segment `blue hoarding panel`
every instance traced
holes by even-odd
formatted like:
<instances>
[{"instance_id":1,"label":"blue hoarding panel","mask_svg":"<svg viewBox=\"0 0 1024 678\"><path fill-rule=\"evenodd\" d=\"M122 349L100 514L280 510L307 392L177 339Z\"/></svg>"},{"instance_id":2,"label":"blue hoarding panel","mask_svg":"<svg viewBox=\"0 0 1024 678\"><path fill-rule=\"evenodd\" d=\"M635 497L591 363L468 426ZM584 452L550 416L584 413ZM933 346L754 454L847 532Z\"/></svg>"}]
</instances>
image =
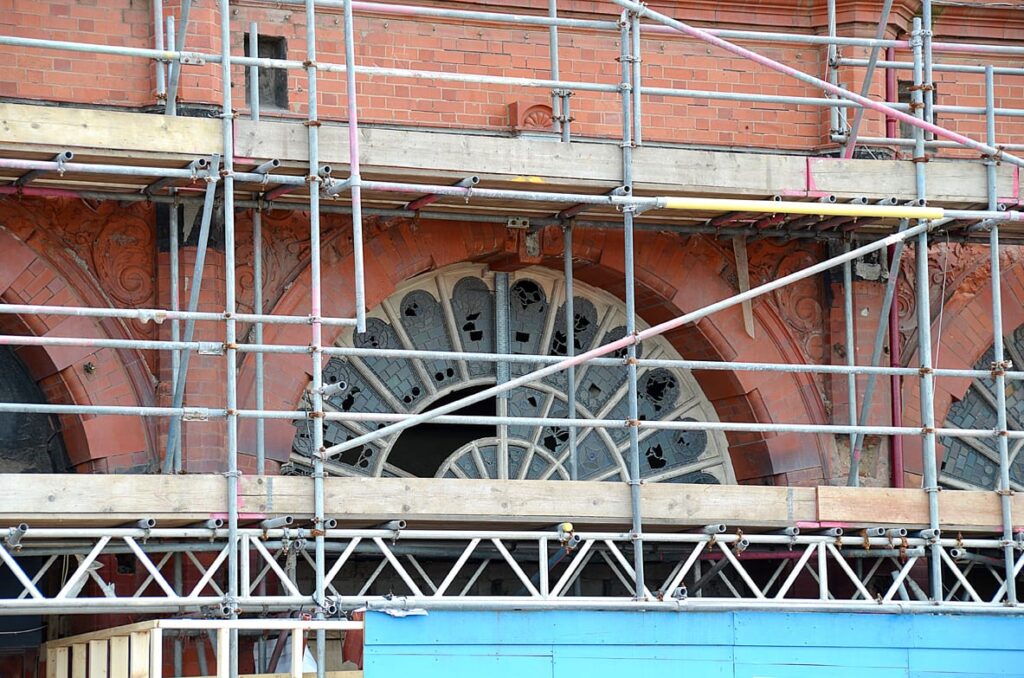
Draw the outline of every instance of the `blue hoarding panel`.
<instances>
[{"instance_id":1,"label":"blue hoarding panel","mask_svg":"<svg viewBox=\"0 0 1024 678\"><path fill-rule=\"evenodd\" d=\"M400 619L376 612L366 616L365 678L391 677L401 671L423 678L534 676L558 678L596 678L649 675L712 678L948 678L1007 676L1024 678L1024 617L989 616L785 613L743 611L727 613L667 612L532 611L473 612L439 611Z\"/></svg>"}]
</instances>

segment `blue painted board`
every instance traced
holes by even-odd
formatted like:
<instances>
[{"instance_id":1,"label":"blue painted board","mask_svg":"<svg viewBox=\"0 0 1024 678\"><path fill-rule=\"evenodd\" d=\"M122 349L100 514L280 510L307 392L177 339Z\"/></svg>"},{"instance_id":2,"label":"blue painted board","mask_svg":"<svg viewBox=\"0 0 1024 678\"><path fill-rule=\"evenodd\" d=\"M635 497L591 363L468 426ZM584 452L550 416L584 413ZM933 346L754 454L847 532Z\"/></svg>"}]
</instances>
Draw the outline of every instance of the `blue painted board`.
<instances>
[{"instance_id":1,"label":"blue painted board","mask_svg":"<svg viewBox=\"0 0 1024 678\"><path fill-rule=\"evenodd\" d=\"M992 616L784 613L742 611L717 613L669 612L511 611L448 612L398 619L379 613L367 614L365 658L365 678L392 677L400 672L422 678L533 676L557 678L621 678L625 676L744 678L975 678L1000 676L1024 678L1024 617Z\"/></svg>"}]
</instances>

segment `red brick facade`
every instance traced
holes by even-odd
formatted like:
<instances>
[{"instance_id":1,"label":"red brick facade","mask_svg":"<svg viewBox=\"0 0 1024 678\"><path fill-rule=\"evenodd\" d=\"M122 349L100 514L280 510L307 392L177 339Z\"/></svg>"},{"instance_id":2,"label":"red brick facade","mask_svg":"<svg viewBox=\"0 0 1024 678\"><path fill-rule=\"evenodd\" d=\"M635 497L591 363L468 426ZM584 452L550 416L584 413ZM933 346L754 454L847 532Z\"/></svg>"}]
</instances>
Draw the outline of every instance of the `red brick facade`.
<instances>
[{"instance_id":1,"label":"red brick facade","mask_svg":"<svg viewBox=\"0 0 1024 678\"><path fill-rule=\"evenodd\" d=\"M546 27L507 27L360 14L356 16L357 63L367 66L537 78L549 78L548 39ZM685 99L645 95L643 126L646 140L694 145L814 151L831 147L827 108ZM156 104L154 67L140 59L0 47L0 97L145 109ZM502 130L516 126L508 107L550 104L547 89L441 82L376 75L359 77L360 118L366 123ZM643 42L643 86L810 97L820 96L813 87L683 37L648 31ZM127 0L5 0L0 3L0 31L25 37L73 40L145 48L154 45L152 19L146 7ZM810 9L790 2L759 0L729 8L714 2L652 4L654 8L697 24L724 28L824 34L827 28L823 2ZM568 81L619 84L618 36L607 32L563 30L560 36L561 77ZM1019 12L1001 8L945 6L936 15L935 40L1013 41L1024 28ZM243 54L243 35L255 20L262 35L284 37L289 60L305 60L305 21L301 5L268 6L238 2L232 17L233 54ZM572 98L573 131L585 137L616 136L622 132L617 94L577 91ZM220 106L219 64L184 66L179 97L181 106ZM937 104L983 107L985 82L981 74L936 72ZM186 49L208 54L219 53L219 13L214 2L195 2L192 9ZM825 47L761 43L753 46L766 55L820 76L825 72ZM340 9L318 8L318 62L344 63ZM879 8L872 3L838 1L839 34L847 36L873 37ZM345 120L344 74L322 72L318 84L322 119ZM306 77L301 70L288 71L288 109L263 114L305 118ZM613 4L579 1L558 3L564 16L615 20ZM983 138L984 117L939 113L939 121L955 131ZM886 37L906 39L916 3L896 2ZM1019 107L1024 103L1024 85L1012 78L1000 78L996 106ZM471 3L487 10L546 9L546 3L521 0L510 3ZM1024 133L1021 118L998 118L997 137L1007 139ZM234 99L237 110L247 111L243 66L234 68ZM841 85L859 92L863 69L841 69ZM862 136L884 136L882 118L871 114L862 129ZM947 54L942 63L982 63L970 54ZM866 59L868 48L844 47L840 56ZM884 76L873 81L872 96L884 98ZM1013 58L985 58L996 65L1020 66ZM178 14L178 2L165 2L165 12ZM910 53L900 50L896 58L908 62ZM899 71L901 80L911 80L910 71Z\"/></svg>"},{"instance_id":2,"label":"red brick facade","mask_svg":"<svg viewBox=\"0 0 1024 678\"><path fill-rule=\"evenodd\" d=\"M166 253L157 257L151 243L132 252L115 274L100 253L111 234L131 233L132 223L153 226L154 213L146 207L124 209L105 202L97 212L83 202L26 198L1 202L0 296L7 303L137 306L167 305ZM755 340L745 334L739 309L721 313L667 337L687 358L766 362L844 362L840 287L828 294L823 281L810 281L755 302ZM560 270L562 238L558 228L541 231L541 256L527 257L520 233L489 224L399 220L372 221L366 244L368 305L374 306L409 277L462 261L486 262L498 271L539 264ZM164 405L170 404L170 361L154 352L109 349L24 347L18 351L53 403ZM705 238L642 232L637 239L639 311L645 321L655 323L704 306L738 291L731 250ZM708 371L695 375L722 420L788 423L846 423L845 379L764 373ZM844 438L791 434L733 434L728 434L733 464L740 482L814 484L844 474ZM163 452L165 420L110 416L64 417L64 433L72 463L80 472L151 469ZM303 214L271 213L264 221L268 232L265 281L268 313L308 314L308 255ZM969 367L992 342L988 288L959 285L947 300L942 322L941 366ZM5 333L51 336L169 338L169 324L32 316L6 317ZM351 316L351 249L346 218L328 216L324 224L323 290L325 314ZM578 279L622 297L622 240L615 232L582 230L574 241ZM267 408L293 410L309 380L306 356L267 355ZM223 420L185 424L186 472L218 472L225 469ZM816 246L780 246L758 241L749 247L753 284L796 270L822 255ZM186 401L190 407L223 407L224 357L195 355L192 359ZM859 364L867 362L877 323L882 283L858 282L854 301ZM1008 329L1024 323L1024 270L1016 256L1007 258L1004 305ZM215 251L208 254L200 310L223 309L223 257ZM268 458L286 460L294 430L287 422L267 422ZM308 343L308 329L292 325L266 328L265 342L300 345ZM938 421L968 386L965 380L939 380ZM240 308L249 310L252 298L251 255L241 254L238 275ZM241 407L254 406L252 355L240 362L239 391ZM243 471L253 471L253 423L242 422ZM887 383L879 384L872 423L889 424ZM906 425L916 425L916 385L909 379L905 389ZM988 265L978 251L966 260L964 276L983 277ZM239 251L251 251L248 214L238 215ZM222 329L213 323L198 323L196 340L220 341ZM184 248L182 294L187 294L194 249ZM883 483L888 473L883 459L867 473ZM324 338L329 344L341 330L329 329ZM919 472L919 463L910 459L907 472ZM905 364L915 364L912 350L905 355Z\"/></svg>"},{"instance_id":3,"label":"red brick facade","mask_svg":"<svg viewBox=\"0 0 1024 678\"><path fill-rule=\"evenodd\" d=\"M0 291L5 302L130 307L168 306L167 256L156 252L153 209L74 201L10 198L0 204ZM362 14L356 21L360 65L541 78L548 77L547 31ZM767 297L755 304L756 340L746 337L738 311L718 315L669 338L685 357L776 362L843 362L839 286L815 280ZM561 235L556 229L542 232L543 254L529 258L518 234L491 225L398 221L374 222L366 244L368 302L372 306L413 275L463 261L486 262L498 269L540 264L560 269ZM644 97L644 139L653 142L810 152L832 151L827 109ZM365 123L502 130L542 125L549 94L543 89L449 83L381 76L359 76L360 112ZM154 71L144 60L0 47L0 98L143 109L156 105ZM147 405L169 403L169 360L145 351L23 348L21 356L53 402ZM645 320L653 323L727 296L738 288L730 249L713 240L644 233L638 240L640 309ZM723 421L847 423L845 380L821 377L712 372L697 375ZM140 47L153 45L152 18L146 7L127 0L0 1L0 31L20 35ZM815 89L683 38L647 31L643 47L644 86L817 96ZM814 483L843 475L843 442L824 436L730 434L736 476L745 482ZM99 416L64 418L65 434L73 464L82 471L152 468L162 454L165 421ZM267 310L277 313L308 313L308 248L303 214L267 215ZM791 3L760 0L734 10L711 3L656 3L656 8L703 26L824 33L824 6L805 11ZM952 286L943 322L944 357L971 365L991 342L983 290ZM560 36L562 78L576 81L618 83L617 35L564 29ZM169 338L169 326L107 320L8 316L6 331L21 334L124 338ZM1004 9L946 5L936 17L935 40L974 38L1008 42L1020 35L1021 17ZM306 48L302 7L238 3L232 17L233 53L242 54L242 34L257 20L262 34L286 38L289 59L303 60ZM351 315L351 257L344 219L326 218L323 294L328 315ZM622 296L621 238L606 232L580 232L574 249L581 280ZM621 132L616 94L575 92L572 101L574 135L615 137ZM755 284L797 269L823 255L815 246L751 244L751 269ZM293 409L309 375L306 357L268 356L268 407ZM187 472L223 471L224 425L211 421L186 425ZM223 357L193 356L186 403L198 407L223 405ZM213 107L220 101L218 64L184 66L179 99L182 107ZM866 362L876 327L881 284L860 281L855 294L858 362ZM186 48L208 54L219 50L219 14L214 2L193 4ZM979 106L984 100L981 75L937 73L939 104ZM824 47L762 44L756 49L814 74L824 73ZM343 63L340 11L325 9L318 14L318 60ZM840 35L869 36L878 17L874 5L839 0ZM251 245L248 216L238 216L240 306L252 305ZM214 251L207 260L200 310L223 309L223 257ZM319 83L322 118L344 120L344 77L324 72ZM288 108L263 115L305 117L306 75L288 71ZM615 20L609 3L574 1L558 5L565 16ZM271 458L286 459L293 429L282 423L268 426ZM1012 78L1000 78L996 104L1003 107L1024 105L1024 88ZM983 118L940 113L940 122L961 132L981 137ZM896 3L888 36L904 38L916 6ZM267 342L306 344L305 329L287 326L267 329ZM967 385L952 380L939 383L939 419ZM241 362L240 395L243 408L253 404L251 355ZM485 9L545 10L540 0L517 0L510 4L474 3ZM872 415L874 423L889 423L887 389L882 385ZM1024 132L1018 118L999 117L998 134L1003 140ZM233 69L237 110L246 111L243 68ZM965 251L957 253L965 278L985 262ZM196 339L220 340L221 327L199 323ZM185 249L181 296L187 296L193 250ZM864 135L882 135L883 123L874 115L863 126ZM913 384L906 385L907 423L915 420ZM242 427L242 451L252 449L252 425ZM970 54L943 56L943 63L975 63ZM1011 330L1020 304L1004 302ZM842 48L843 57L864 57L866 49ZM1016 300L1019 289L1013 276L1005 289ZM882 461L870 474L882 481L886 474ZM881 98L883 78L878 77L872 92ZM177 2L167 2L165 12L177 15Z\"/></svg>"}]
</instances>

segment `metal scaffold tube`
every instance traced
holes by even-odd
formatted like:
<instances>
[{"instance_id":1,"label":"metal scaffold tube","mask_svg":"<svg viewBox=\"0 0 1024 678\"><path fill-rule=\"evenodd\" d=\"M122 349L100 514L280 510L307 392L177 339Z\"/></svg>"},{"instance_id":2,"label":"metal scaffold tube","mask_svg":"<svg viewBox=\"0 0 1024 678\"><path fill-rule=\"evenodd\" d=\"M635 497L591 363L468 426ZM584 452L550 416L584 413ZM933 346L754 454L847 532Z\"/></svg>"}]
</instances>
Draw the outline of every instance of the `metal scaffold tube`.
<instances>
[{"instance_id":1,"label":"metal scaffold tube","mask_svg":"<svg viewBox=\"0 0 1024 678\"><path fill-rule=\"evenodd\" d=\"M964 146L981 152L987 155L997 156L1017 166L1024 166L1024 159L1005 153L998 149L947 129L939 127L921 117L916 117L849 91L843 88L747 49L729 42L706 31L673 19L632 0L612 0L618 5L653 19L680 32L705 42L806 83L820 88L832 94L855 102L863 106L891 116L901 121L928 132L957 142Z\"/></svg>"},{"instance_id":2,"label":"metal scaffold tube","mask_svg":"<svg viewBox=\"0 0 1024 678\"><path fill-rule=\"evenodd\" d=\"M173 47L175 53L179 54L183 51L188 29L192 0L181 0L180 19L177 23L177 35L174 34L175 24L173 17L168 17L168 32L169 46ZM182 64L180 58L173 58L170 64L167 97L165 113L170 116L176 115L177 101L177 96Z\"/></svg>"},{"instance_id":3,"label":"metal scaffold tube","mask_svg":"<svg viewBox=\"0 0 1024 678\"><path fill-rule=\"evenodd\" d=\"M262 219L263 213L258 204L252 211L253 267L253 309L255 314L263 316L263 242ZM263 410L265 406L265 391L264 354L260 351L254 355L255 365L255 406L257 410ZM258 66L249 67L250 119L257 123L260 118L259 70ZM266 470L265 449L265 421L261 418L256 420L256 461L257 475L264 475ZM250 22L248 45L250 55L258 56L259 35L257 22ZM260 346L263 342L263 323L258 320L253 323L253 343ZM254 198L258 200L259 196L255 193Z\"/></svg>"},{"instance_id":4,"label":"metal scaffold tube","mask_svg":"<svg viewBox=\"0 0 1024 678\"><path fill-rule=\"evenodd\" d=\"M556 23L550 23L548 27L550 71L550 79L557 82L560 78L558 27ZM551 89L552 127L553 132L561 135L565 124L563 120L562 99L561 89L556 88ZM548 0L548 16L553 19L557 18L557 0Z\"/></svg>"},{"instance_id":5,"label":"metal scaffold tube","mask_svg":"<svg viewBox=\"0 0 1024 678\"><path fill-rule=\"evenodd\" d=\"M920 405L923 431L922 451L923 461L923 488L928 497L929 515L929 527L937 535L939 528L938 482L937 473L937 442L935 430L934 395L934 377L932 355L929 264L928 257L928 234L926 229L918 233L916 247L916 304L917 308L919 364L921 369L920 392ZM923 81L921 19L914 17L911 41L915 64L913 98L915 116L920 120L925 115L921 85ZM915 142L915 172L917 196L919 200L926 200L927 193L924 157L924 139L925 127L914 128ZM933 602L943 601L941 546L936 542L931 545L929 562L930 595Z\"/></svg>"},{"instance_id":6,"label":"metal scaffold tube","mask_svg":"<svg viewBox=\"0 0 1024 678\"><path fill-rule=\"evenodd\" d=\"M638 379L636 342L632 341L626 348L629 449L629 478L634 554L634 597L639 600L645 599L643 540L643 525L641 509L641 483L639 440ZM631 195L633 186L632 94L631 35L631 13L623 11L620 21L620 46L622 126L622 185L624 190ZM625 294L626 336L636 337L636 317L634 239L633 221L636 208L632 205L625 205L623 211L624 265L623 269Z\"/></svg>"},{"instance_id":7,"label":"metal scaffold tube","mask_svg":"<svg viewBox=\"0 0 1024 678\"><path fill-rule=\"evenodd\" d=\"M1012 493L1010 482L1010 464L1007 414L1006 381L1005 373L1011 364L1006 361L1004 350L1000 248L999 241L999 224L991 226L989 249L991 268L993 350L992 376L996 401L996 429L999 434L996 440L999 457L999 493L1002 518L1002 534L1007 602L1011 606L1017 604L1017 592L1015 571L1015 545L1013 539ZM986 107L990 110L986 122L986 135L989 145L996 145L996 133L994 112L994 76L993 67L988 65L985 74ZM998 208L996 165L995 158L986 158L986 166L988 201L988 209Z\"/></svg>"},{"instance_id":8,"label":"metal scaffold tube","mask_svg":"<svg viewBox=\"0 0 1024 678\"><path fill-rule=\"evenodd\" d=\"M324 619L323 611L326 604L325 585L326 554L324 536L325 519L324 418L322 324L318 321L322 311L322 293L320 199L321 177L320 173L318 99L316 60L316 18L314 0L306 0L305 11L308 111L307 135L309 164L308 171L310 206L310 264L311 354L311 374L310 400L312 415L313 501L315 545L314 568L314 599L316 619ZM353 244L356 249L356 305L357 331L365 331L365 321L362 298L361 233L358 148L356 129L354 71L348 79L350 149L351 159L353 215ZM323 678L326 665L326 635L321 628L316 633L316 671L318 678ZM350 5L346 1L344 34L347 64L353 63L353 31Z\"/></svg>"},{"instance_id":9,"label":"metal scaffold tube","mask_svg":"<svg viewBox=\"0 0 1024 678\"><path fill-rule=\"evenodd\" d=\"M352 204L352 224L355 303L356 331L360 333L366 332L365 281L363 254L362 207L361 201L362 181L360 171L357 93L355 77L355 45L352 0L344 0L344 33L346 76L346 87L348 124L351 206ZM307 0L311 9L313 3Z\"/></svg>"},{"instance_id":10,"label":"metal scaffold tube","mask_svg":"<svg viewBox=\"0 0 1024 678\"><path fill-rule=\"evenodd\" d=\"M189 295L188 312L195 314L198 310L214 208L214 201L218 180L215 175L207 176L207 181ZM176 410L182 408L185 394L186 380L190 358L190 351L182 350L174 385L171 408ZM181 433L181 419L175 416L170 423L163 466L164 474L174 471L176 454ZM189 317L185 324L183 341L187 343L193 341L196 317ZM219 156L213 155L210 162L211 175L219 170L221 160Z\"/></svg>"},{"instance_id":11,"label":"metal scaffold tube","mask_svg":"<svg viewBox=\"0 0 1024 678\"><path fill-rule=\"evenodd\" d=\"M575 328L576 318L574 302L573 239L573 225L571 219L563 228L563 261L566 299L564 308L565 318L566 346L566 357L573 357L575 353ZM576 393L577 385L575 365L570 365L566 371L567 395L567 406L569 419L575 420L577 416L576 407ZM569 475L571 480L578 480L577 426L570 426L568 433L569 463Z\"/></svg>"},{"instance_id":12,"label":"metal scaffold tube","mask_svg":"<svg viewBox=\"0 0 1024 678\"><path fill-rule=\"evenodd\" d=\"M180 280L179 205L173 201L168 207L169 216L168 223L169 232L170 304L171 310L176 312L180 310L180 294L179 290ZM171 392L176 394L182 355L180 350L172 349L171 354ZM166 454L173 456L173 473L181 473L183 469L181 445L181 435L174 440L174 445L168 447ZM178 342L181 338L181 322L176 318L171 321L171 342ZM174 196L176 191L170 192Z\"/></svg>"},{"instance_id":13,"label":"metal scaffold tube","mask_svg":"<svg viewBox=\"0 0 1024 678\"><path fill-rule=\"evenodd\" d=\"M509 357L511 337L509 283L509 273L499 271L494 273L495 317L495 351L499 360L495 365L496 384L503 384L511 378L511 363L500 359ZM499 465L499 478L508 478L508 422L498 423L498 431L500 443ZM503 392L496 397L496 411L498 417L508 417L509 392Z\"/></svg>"},{"instance_id":14,"label":"metal scaffold tube","mask_svg":"<svg viewBox=\"0 0 1024 678\"><path fill-rule=\"evenodd\" d=\"M856 348L853 307L854 303L852 262L848 261L843 263L843 283L844 303L843 307L846 360L847 367L855 366ZM857 425L857 374L852 369L847 374L847 400L848 421L851 426ZM859 485L859 453L856 449L857 434L853 433L849 438L851 456L848 485ZM851 245L847 244L844 250L849 251Z\"/></svg>"},{"instance_id":15,"label":"metal scaffold tube","mask_svg":"<svg viewBox=\"0 0 1024 678\"><path fill-rule=\"evenodd\" d=\"M239 476L237 374L236 265L234 188L234 139L231 62L226 58L221 62L222 110L221 115L224 156L223 199L223 217L225 260L225 316L226 418L227 489L228 543L228 577L225 607L233 620L238 618L239 580ZM220 22L220 46L225 57L232 51L230 0L219 0ZM237 630L228 631L228 662L231 676L238 674L239 646ZM221 663L226 658L220 655Z\"/></svg>"},{"instance_id":16,"label":"metal scaffold tube","mask_svg":"<svg viewBox=\"0 0 1024 678\"><path fill-rule=\"evenodd\" d=\"M850 126L843 154L843 158L853 158L860 127L866 110L861 107L856 110L853 121ZM871 49L860 94L864 98L869 97L874 74L877 66L880 54L881 46L876 44ZM884 0L876 32L875 39L879 41L883 39L887 28L893 0ZM833 55L830 62L836 68L840 65L837 56Z\"/></svg>"},{"instance_id":17,"label":"metal scaffold tube","mask_svg":"<svg viewBox=\"0 0 1024 678\"><path fill-rule=\"evenodd\" d=\"M163 0L152 0L154 45L156 50L160 51L164 51L164 33ZM155 71L156 97L158 105L161 101L166 101L166 64L160 60L155 63Z\"/></svg>"}]
</instances>

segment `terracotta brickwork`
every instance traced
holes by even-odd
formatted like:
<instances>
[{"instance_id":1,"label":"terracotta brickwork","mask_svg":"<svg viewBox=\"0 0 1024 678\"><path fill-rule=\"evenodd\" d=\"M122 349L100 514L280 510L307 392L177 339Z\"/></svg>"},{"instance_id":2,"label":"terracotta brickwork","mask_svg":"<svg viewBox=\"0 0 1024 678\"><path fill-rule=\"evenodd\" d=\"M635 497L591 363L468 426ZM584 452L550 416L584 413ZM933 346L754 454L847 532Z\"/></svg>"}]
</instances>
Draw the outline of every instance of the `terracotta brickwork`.
<instances>
[{"instance_id":1,"label":"terracotta brickwork","mask_svg":"<svg viewBox=\"0 0 1024 678\"><path fill-rule=\"evenodd\" d=\"M9 198L0 204L0 292L5 302L131 307L168 307L168 257L156 246L156 214L150 206ZM776 362L844 362L841 287L832 279L808 281L755 302L755 338L746 336L738 310L714 316L668 337L685 357ZM548 75L547 31L361 14L357 19L357 59L361 65L540 78ZM459 262L476 261L504 270L539 264L560 270L561 234L556 228L541 232L541 254L528 254L521 234L482 224L370 220L366 245L368 304L373 306L411 276ZM538 132L550 123L548 92L537 89L359 76L361 118L368 124ZM651 142L808 152L830 151L828 112L822 108L658 98L644 99L644 136ZM159 111L152 65L137 59L0 48L0 98ZM170 358L151 351L23 348L18 353L53 403L170 405ZM640 310L652 324L727 296L739 289L731 248L713 240L644 233L638 239ZM845 378L716 372L696 375L724 421L847 423ZM149 48L153 43L152 18L146 8L125 0L0 0L0 30L20 35ZM643 36L645 86L817 97L814 89L681 38L647 29ZM935 248L936 267L948 273L933 280L931 303L941 359L971 365L992 341L983 283L987 265L979 251L952 246ZM737 477L746 482L811 484L845 474L844 439L825 436L729 434ZM64 417L62 423L71 461L81 471L154 470L164 452L165 418ZM264 219L265 312L308 314L308 239L305 215L273 212ZM655 3L656 8L702 26L824 33L824 7L806 11L789 3L758 0L737 9L713 3ZM563 30L559 36L563 79L614 84L619 80L617 35ZM29 316L3 319L5 333L141 339L170 338L169 324ZM1020 17L997 7L947 6L936 18L936 40L979 38L999 42L1019 36ZM288 59L306 57L302 7L233 4L233 52L240 55L249 21L258 21L262 34L286 39ZM352 268L348 221L325 217L324 312L351 315ZM584 281L622 297L622 240L612 233L580 231L575 246L578 276ZM755 285L798 269L826 254L815 246L758 242L750 244L751 279ZM616 137L622 124L616 94L576 92L572 98L574 135ZM268 356L268 407L293 410L309 378L306 356ZM185 425L186 472L223 471L224 423L216 420ZM214 110L220 99L218 65L185 65L178 101L186 114ZM224 357L193 356L185 404L198 407L224 404ZM869 357L884 283L861 280L854 291L858 363ZM219 50L219 10L211 0L193 2L187 48L208 54ZM984 100L981 75L936 73L939 103L978 107ZM249 215L242 211L237 220L239 310L252 309L252 248ZM760 44L755 49L815 74L825 72L822 47ZM340 13L326 8L318 16L318 60L343 63ZM213 250L207 260L199 309L223 310L224 256ZM840 33L871 36L878 8L839 0ZM899 299L903 362L913 365L916 336L912 283L902 281ZM323 72L319 85L322 118L345 120L343 75ZM307 81L302 71L287 75L288 106L264 116L304 118ZM1006 249L1007 329L1016 327L1020 287L1017 249ZM565 16L613 20L617 16L606 2L559 2ZM294 429L281 422L268 426L269 457L285 461ZM1024 86L1009 76L998 80L997 106L1024 105ZM240 358L240 406L254 406L251 354ZM938 421L968 384L948 379L939 383ZM889 28L889 37L904 37L916 7L897 2ZM288 326L267 329L267 342L306 344L306 329ZM940 113L940 124L980 137L982 119ZM888 386L880 381L870 422L888 424ZM545 11L539 0L473 4L484 9ZM243 469L252 468L253 424L242 421ZM242 67L234 68L234 101L239 112L247 109ZM184 247L181 298L188 296L194 248ZM998 118L1000 139L1024 132L1017 118ZM223 327L199 323L196 339L221 341ZM915 422L915 382L904 388L907 424ZM867 473L871 482L886 482L883 453ZM942 54L941 63L982 63L968 54ZM883 122L872 115L861 133L881 136ZM841 84L859 90L857 70L846 68ZM864 48L842 48L845 57L866 57ZM168 1L165 14L177 16L179 3ZM878 77L871 92L881 98L883 79Z\"/></svg>"},{"instance_id":2,"label":"terracotta brickwork","mask_svg":"<svg viewBox=\"0 0 1024 678\"><path fill-rule=\"evenodd\" d=\"M356 60L363 66L535 78L549 78L548 35L545 27L507 27L359 13L356 19ZM646 141L708 146L816 151L832 149L828 109L808 106L699 100L649 95L644 97L643 128ZM523 128L509 110L529 110L551 104L545 89L360 75L358 89L361 120L365 123L501 130ZM0 98L143 108L157 107L155 67L141 59L0 47ZM643 85L653 87L809 97L820 96L813 87L689 39L652 30L643 33ZM0 5L0 31L28 37L62 39L152 48L154 28L147 8L126 0L8 0ZM655 8L700 26L816 34L825 33L824 5L811 11L792 3L761 0L739 6L712 3L655 3ZM606 32L563 30L559 40L562 79L616 85L620 82L618 35ZM288 59L303 61L306 56L305 19L301 6L271 6L233 3L231 50L236 56L244 53L244 35L255 20L262 34L285 39ZM946 7L936 16L935 40L1013 41L1023 27L1019 13L999 8ZM575 91L572 100L573 134L589 137L613 137L622 134L618 94ZM184 65L179 96L183 110L220 105L219 64ZM219 12L213 0L192 3L186 49L209 54L220 51ZM983 75L935 72L939 105L984 106ZM750 46L768 56L819 76L825 72L825 47L763 43ZM318 9L317 61L324 63L344 63L340 9ZM840 1L838 18L841 35L873 36L878 7ZM323 72L318 79L321 118L345 120L344 74ZM264 116L305 117L307 82L302 70L287 72L287 108L264 111ZM615 20L613 4L576 1L558 3L564 16ZM940 113L938 122L962 133L984 137L983 117ZM1024 106L1024 86L1012 77L999 77L996 106ZM906 39L916 4L896 2L887 36ZM244 69L239 66L233 72L233 96L237 110L247 110ZM547 9L527 1L514 3L473 2L477 8L493 11ZM1024 133L1021 118L998 118L997 137L1007 139ZM864 69L845 67L840 74L841 85L860 91ZM883 136L884 122L872 113L862 128L862 136ZM982 63L970 54L939 54L941 63ZM868 48L843 47L840 56L866 59ZM884 99L884 76L874 78L871 95ZM178 16L178 2L166 2L165 14ZM1015 60L995 59L995 65L1019 66ZM899 80L911 80L910 71L899 71ZM900 50L896 58L907 62L910 53Z\"/></svg>"}]
</instances>

